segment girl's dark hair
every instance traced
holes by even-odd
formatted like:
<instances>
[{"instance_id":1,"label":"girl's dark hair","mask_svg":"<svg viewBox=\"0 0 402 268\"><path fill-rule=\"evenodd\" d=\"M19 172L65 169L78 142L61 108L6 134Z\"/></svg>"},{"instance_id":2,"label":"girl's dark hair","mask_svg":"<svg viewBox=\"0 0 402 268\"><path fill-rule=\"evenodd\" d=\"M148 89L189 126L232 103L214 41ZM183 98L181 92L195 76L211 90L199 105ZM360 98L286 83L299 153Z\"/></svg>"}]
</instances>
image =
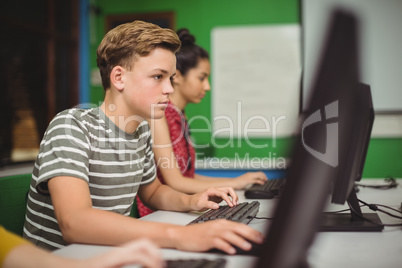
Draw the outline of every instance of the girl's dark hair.
<instances>
[{"instance_id":1,"label":"girl's dark hair","mask_svg":"<svg viewBox=\"0 0 402 268\"><path fill-rule=\"evenodd\" d=\"M201 47L195 44L195 36L191 35L188 29L182 28L177 31L177 34L181 42L181 46L180 50L176 54L176 69L179 70L182 75L185 76L189 70L196 67L200 59L209 59L209 55L207 51Z\"/></svg>"}]
</instances>

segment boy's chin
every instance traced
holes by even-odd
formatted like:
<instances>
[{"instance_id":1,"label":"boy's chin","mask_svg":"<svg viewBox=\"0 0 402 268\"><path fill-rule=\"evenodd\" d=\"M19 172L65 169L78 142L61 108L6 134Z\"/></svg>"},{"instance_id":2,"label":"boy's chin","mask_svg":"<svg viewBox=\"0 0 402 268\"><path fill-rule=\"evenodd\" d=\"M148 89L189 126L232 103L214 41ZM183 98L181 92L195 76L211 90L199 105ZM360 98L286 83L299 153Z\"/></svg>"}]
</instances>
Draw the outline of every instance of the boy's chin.
<instances>
[{"instance_id":1,"label":"boy's chin","mask_svg":"<svg viewBox=\"0 0 402 268\"><path fill-rule=\"evenodd\" d=\"M159 111L154 111L149 117L149 119L160 119L164 117L164 110L157 110Z\"/></svg>"}]
</instances>

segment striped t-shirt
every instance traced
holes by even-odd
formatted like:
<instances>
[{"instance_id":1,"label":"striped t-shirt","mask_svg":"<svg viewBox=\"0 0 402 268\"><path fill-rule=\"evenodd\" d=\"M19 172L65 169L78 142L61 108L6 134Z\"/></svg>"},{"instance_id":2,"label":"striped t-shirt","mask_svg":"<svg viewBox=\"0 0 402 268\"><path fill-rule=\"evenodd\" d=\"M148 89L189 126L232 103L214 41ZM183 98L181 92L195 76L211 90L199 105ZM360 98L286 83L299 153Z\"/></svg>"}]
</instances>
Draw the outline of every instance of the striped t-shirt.
<instances>
[{"instance_id":1,"label":"striped t-shirt","mask_svg":"<svg viewBox=\"0 0 402 268\"><path fill-rule=\"evenodd\" d=\"M85 180L89 186L93 208L110 211L125 215L129 215L134 200L140 185L151 183L155 179L156 174L150 129L147 122L136 117L115 120L122 120L123 124L129 120L139 120L140 124L134 133L127 133L118 128L104 113L99 107L87 110L81 109L69 109L58 114L51 122L45 133L40 145L40 150L34 166L28 198L26 217L24 228L24 237L40 247L52 250L67 245L63 238L56 218L47 186L48 179L58 176L69 176Z\"/></svg>"}]
</instances>

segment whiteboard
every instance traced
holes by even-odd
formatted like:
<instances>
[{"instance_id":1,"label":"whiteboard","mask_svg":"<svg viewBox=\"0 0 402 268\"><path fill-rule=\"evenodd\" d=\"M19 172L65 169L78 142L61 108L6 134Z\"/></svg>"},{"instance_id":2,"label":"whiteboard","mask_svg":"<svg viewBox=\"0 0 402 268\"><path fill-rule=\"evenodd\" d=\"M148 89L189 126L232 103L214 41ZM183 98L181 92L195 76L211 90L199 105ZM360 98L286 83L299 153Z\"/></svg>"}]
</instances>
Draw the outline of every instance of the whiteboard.
<instances>
[{"instance_id":1,"label":"whiteboard","mask_svg":"<svg viewBox=\"0 0 402 268\"><path fill-rule=\"evenodd\" d=\"M285 25L269 25L218 27L214 28L211 33L212 75L212 93L213 137L242 137L246 139L256 137L274 137L289 136L295 134L299 110L301 69L300 48L300 26L296 24L287 24Z\"/></svg>"},{"instance_id":2,"label":"whiteboard","mask_svg":"<svg viewBox=\"0 0 402 268\"><path fill-rule=\"evenodd\" d=\"M318 63L320 54L328 25L331 12L335 7L341 7L351 11L356 14L359 22L359 56L360 58L359 65L361 81L371 86L374 107L376 112L400 113L402 109L402 16L402 0L304 0L302 3L302 29L304 37L303 45L304 73L303 83L304 103L305 103L310 92Z\"/></svg>"}]
</instances>

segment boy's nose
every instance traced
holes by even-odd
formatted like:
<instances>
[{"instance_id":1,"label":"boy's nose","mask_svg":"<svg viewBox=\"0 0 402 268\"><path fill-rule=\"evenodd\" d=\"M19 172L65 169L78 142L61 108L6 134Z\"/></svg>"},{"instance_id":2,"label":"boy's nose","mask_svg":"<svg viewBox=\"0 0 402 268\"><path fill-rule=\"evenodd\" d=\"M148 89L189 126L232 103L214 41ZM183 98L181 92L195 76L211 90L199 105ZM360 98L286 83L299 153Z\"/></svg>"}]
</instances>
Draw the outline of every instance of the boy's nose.
<instances>
[{"instance_id":1,"label":"boy's nose","mask_svg":"<svg viewBox=\"0 0 402 268\"><path fill-rule=\"evenodd\" d=\"M169 80L163 88L162 94L163 93L165 95L169 95L173 93L174 91L174 89L170 80Z\"/></svg>"}]
</instances>

